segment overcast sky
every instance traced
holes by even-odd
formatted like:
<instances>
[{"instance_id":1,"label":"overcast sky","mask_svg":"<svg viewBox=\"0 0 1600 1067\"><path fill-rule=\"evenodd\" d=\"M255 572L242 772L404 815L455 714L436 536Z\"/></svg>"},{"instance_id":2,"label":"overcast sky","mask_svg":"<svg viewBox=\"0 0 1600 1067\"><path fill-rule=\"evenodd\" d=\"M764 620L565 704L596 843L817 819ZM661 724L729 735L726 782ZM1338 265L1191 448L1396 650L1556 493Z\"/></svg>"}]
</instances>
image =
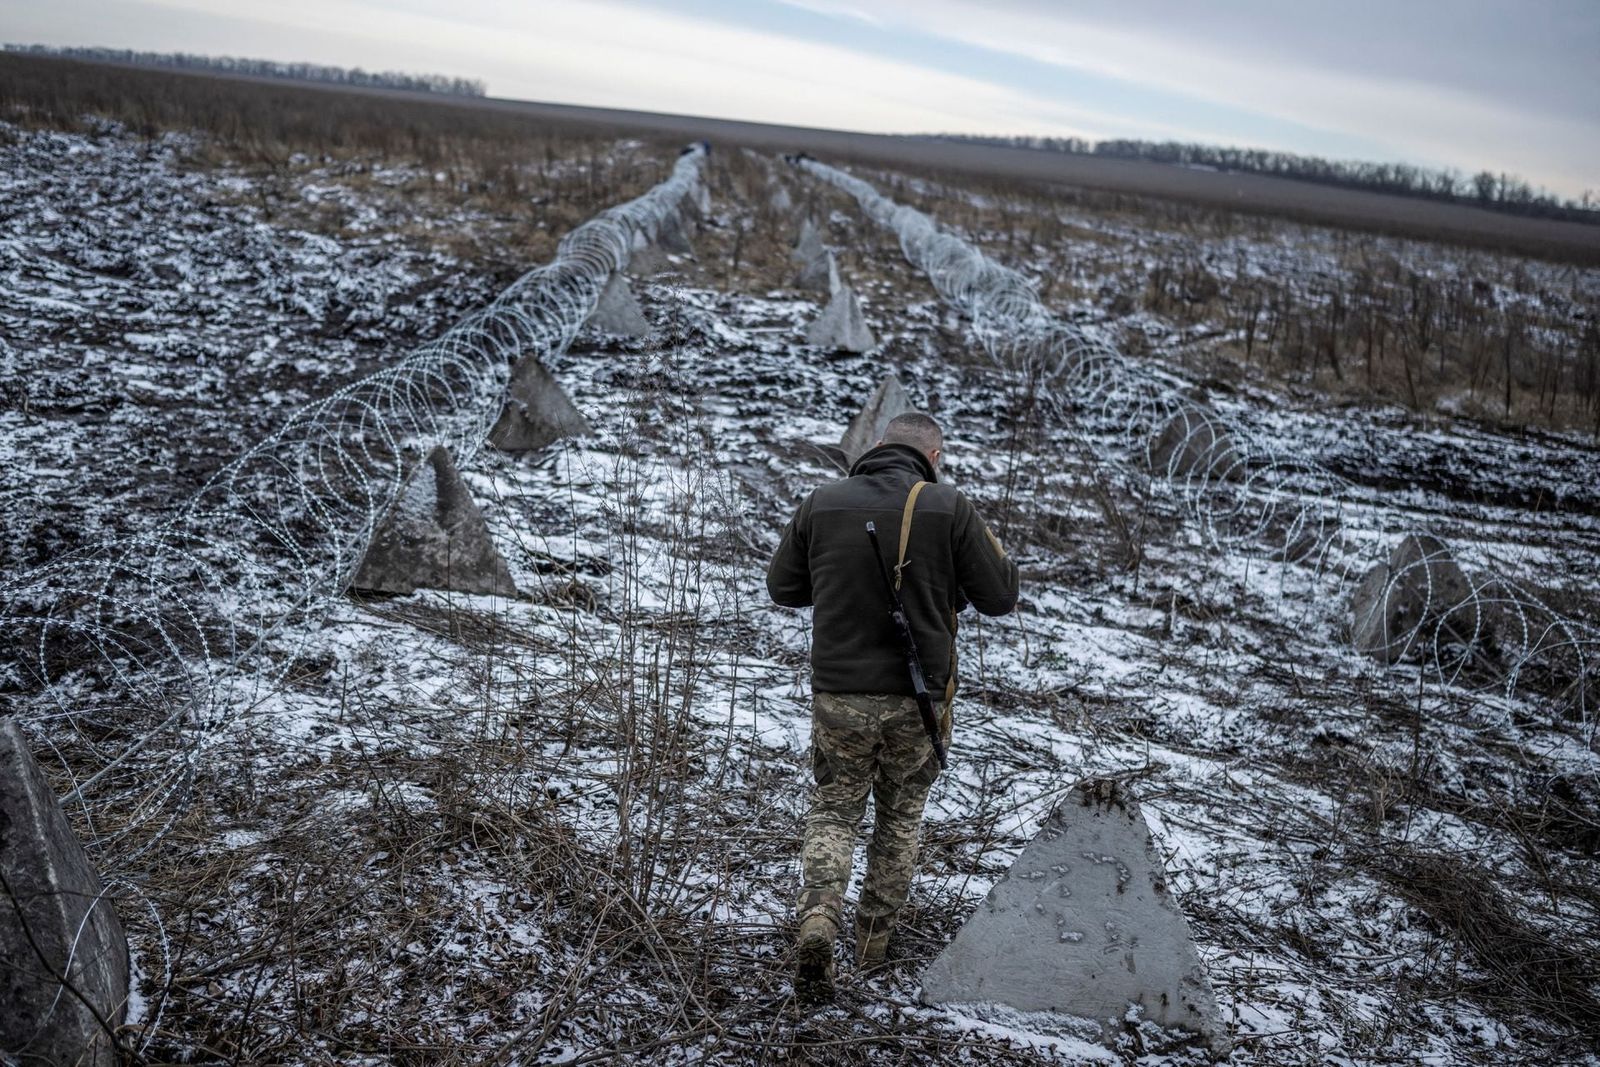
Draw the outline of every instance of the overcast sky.
<instances>
[{"instance_id":1,"label":"overcast sky","mask_svg":"<svg viewBox=\"0 0 1600 1067\"><path fill-rule=\"evenodd\" d=\"M477 77L497 96L873 131L1011 133L1190 140L1281 149L1336 158L1390 160L1516 173L1567 197L1600 190L1600 0L990 0L982 6L945 0L29 0L0 0L0 36L6 41L199 52Z\"/></svg>"}]
</instances>

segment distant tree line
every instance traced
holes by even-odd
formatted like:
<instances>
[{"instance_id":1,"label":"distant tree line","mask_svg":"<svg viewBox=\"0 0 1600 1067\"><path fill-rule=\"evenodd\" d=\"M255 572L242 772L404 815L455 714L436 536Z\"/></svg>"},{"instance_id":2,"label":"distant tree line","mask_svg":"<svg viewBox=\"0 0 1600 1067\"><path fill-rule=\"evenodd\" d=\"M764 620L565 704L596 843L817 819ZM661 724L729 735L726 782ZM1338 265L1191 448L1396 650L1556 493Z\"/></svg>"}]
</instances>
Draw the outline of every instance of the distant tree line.
<instances>
[{"instance_id":1,"label":"distant tree line","mask_svg":"<svg viewBox=\"0 0 1600 1067\"><path fill-rule=\"evenodd\" d=\"M200 70L263 77L322 82L349 86L397 89L475 97L485 96L486 88L482 80L430 74L411 74L392 71L370 72L357 68L345 68L307 63L288 63L259 59L205 56L185 53L159 53L95 47L55 47L40 45L6 44L5 51L106 63L116 63L184 70Z\"/></svg>"},{"instance_id":2,"label":"distant tree line","mask_svg":"<svg viewBox=\"0 0 1600 1067\"><path fill-rule=\"evenodd\" d=\"M1219 170L1270 175L1323 184L1481 206L1510 213L1600 224L1600 199L1592 189L1576 199L1562 199L1514 175L1481 171L1470 178L1453 169L1434 169L1407 164L1331 160L1279 151L1187 143L1117 139L1095 142L1075 137L997 136L945 134L936 139L1126 159L1134 159Z\"/></svg>"}]
</instances>

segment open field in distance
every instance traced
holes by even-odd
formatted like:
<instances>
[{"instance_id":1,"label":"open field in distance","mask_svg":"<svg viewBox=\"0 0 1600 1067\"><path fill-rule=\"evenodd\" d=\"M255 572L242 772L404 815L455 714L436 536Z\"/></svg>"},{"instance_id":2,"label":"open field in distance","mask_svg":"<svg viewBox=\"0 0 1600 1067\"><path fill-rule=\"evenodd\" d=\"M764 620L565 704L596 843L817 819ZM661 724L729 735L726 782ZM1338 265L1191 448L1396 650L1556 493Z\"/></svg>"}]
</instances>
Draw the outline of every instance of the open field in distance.
<instances>
[{"instance_id":1,"label":"open field in distance","mask_svg":"<svg viewBox=\"0 0 1600 1067\"><path fill-rule=\"evenodd\" d=\"M390 90L355 90L303 82L309 91L367 95L444 108L525 115L552 129L608 130L651 138L700 139L776 152L803 151L841 161L945 171L957 174L1071 186L1137 197L1179 199L1221 210L1266 213L1328 225L1450 241L1600 265L1600 227L1562 221L1521 218L1476 208L1298 182L1270 177L1002 147L647 112L491 98L441 98ZM63 77L31 64L74 65L75 61L8 55L0 58L0 71L12 66L32 79ZM135 86L143 78L219 76L125 68L127 81Z\"/></svg>"}]
</instances>

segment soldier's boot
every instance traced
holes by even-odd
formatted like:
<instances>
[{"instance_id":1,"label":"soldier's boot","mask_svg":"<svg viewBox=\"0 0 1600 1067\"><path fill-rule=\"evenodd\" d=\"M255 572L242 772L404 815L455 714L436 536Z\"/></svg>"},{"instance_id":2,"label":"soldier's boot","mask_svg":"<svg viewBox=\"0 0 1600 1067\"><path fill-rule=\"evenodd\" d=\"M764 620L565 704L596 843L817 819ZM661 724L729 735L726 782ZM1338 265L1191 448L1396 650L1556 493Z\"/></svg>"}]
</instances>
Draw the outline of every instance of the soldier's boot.
<instances>
[{"instance_id":1,"label":"soldier's boot","mask_svg":"<svg viewBox=\"0 0 1600 1067\"><path fill-rule=\"evenodd\" d=\"M834 947L838 932L838 925L827 914L813 913L801 921L797 943L795 987L796 996L802 1000L814 1002L830 1000L833 994L835 966L834 961Z\"/></svg>"},{"instance_id":2,"label":"soldier's boot","mask_svg":"<svg viewBox=\"0 0 1600 1067\"><path fill-rule=\"evenodd\" d=\"M855 929L856 949L856 964L858 969L866 971L882 967L886 961L888 945L894 917L881 917L868 919L857 916Z\"/></svg>"}]
</instances>

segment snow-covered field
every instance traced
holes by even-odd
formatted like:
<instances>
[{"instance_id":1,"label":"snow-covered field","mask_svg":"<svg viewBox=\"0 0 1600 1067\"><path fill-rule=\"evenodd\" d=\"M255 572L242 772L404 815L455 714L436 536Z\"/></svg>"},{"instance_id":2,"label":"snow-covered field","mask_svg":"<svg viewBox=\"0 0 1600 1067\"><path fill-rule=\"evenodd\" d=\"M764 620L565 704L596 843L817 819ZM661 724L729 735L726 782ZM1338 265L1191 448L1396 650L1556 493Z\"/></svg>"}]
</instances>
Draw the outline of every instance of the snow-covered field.
<instances>
[{"instance_id":1,"label":"snow-covered field","mask_svg":"<svg viewBox=\"0 0 1600 1067\"><path fill-rule=\"evenodd\" d=\"M1592 726L1536 690L1505 697L1434 685L1416 663L1387 668L1347 649L1343 589L1325 575L1208 548L1158 480L1136 497L1098 477L1092 428L1070 435L1023 405L1024 387L981 355L927 284L841 194L782 177L813 200L860 287L881 348L865 356L830 356L801 343L817 299L784 285L782 264L734 262L735 235L793 229L766 200L777 161L713 155L714 212L694 236L697 253L637 286L656 333L636 342L587 333L549 367L598 432L525 457L484 450L466 474L522 594L506 599L439 593L333 603L321 625L276 639L298 651L288 684L237 711L205 753L192 804L155 850L125 868L111 845L98 858L118 876L140 974L127 1044L154 1062L439 1063L768 1061L1184 1063L1203 1055L1134 1025L1115 1049L918 1005L917 977L1073 783L1087 775L1129 775L1151 821L1243 1063L1599 1062L1600 768ZM7 581L69 548L152 523L298 405L394 358L494 294L487 278L398 223L383 181L344 182L313 167L283 196L338 201L350 224L331 234L269 219L246 171L185 169L161 142L10 130L0 141L0 451L8 469L0 531ZM963 619L963 677L951 771L934 787L922 867L892 967L870 979L844 974L838 1005L809 1013L790 1002L786 953L808 767L807 617L765 603L764 561L800 495L834 473L813 443L833 443L887 369L947 428L947 467L1023 566L1024 606L1007 620ZM1524 435L1343 405L1243 380L1223 401L1357 485L1359 507L1439 528L1470 562L1533 582L1592 623L1600 587L1600 452L1575 437ZM1182 330L1150 330L1155 356L1182 373ZM1111 532L1110 514L1137 515L1137 566ZM1015 248L1019 268L1041 271L1071 250ZM1093 243L1103 258L1129 236L1107 222ZM9 675L7 697L28 718L29 694ZM1337 267L1313 242L1307 272Z\"/></svg>"}]
</instances>

